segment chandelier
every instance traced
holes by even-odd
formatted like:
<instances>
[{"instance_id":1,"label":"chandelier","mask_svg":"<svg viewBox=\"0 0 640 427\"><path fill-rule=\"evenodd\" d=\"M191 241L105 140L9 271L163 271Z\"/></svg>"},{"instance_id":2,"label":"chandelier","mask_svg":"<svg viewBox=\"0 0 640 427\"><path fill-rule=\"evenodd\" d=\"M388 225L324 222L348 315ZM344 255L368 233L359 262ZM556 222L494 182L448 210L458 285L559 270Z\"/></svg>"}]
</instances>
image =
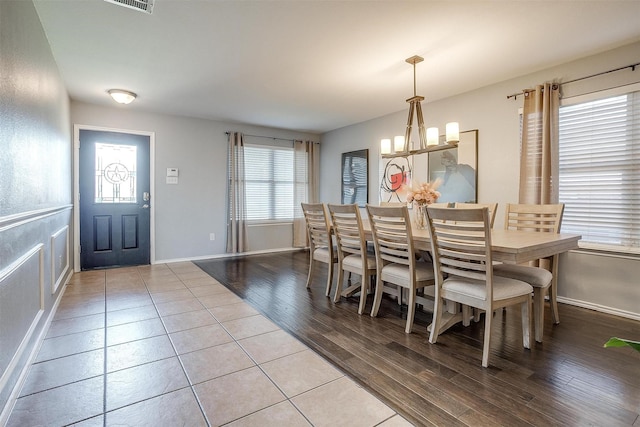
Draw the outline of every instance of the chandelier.
<instances>
[{"instance_id":1,"label":"chandelier","mask_svg":"<svg viewBox=\"0 0 640 427\"><path fill-rule=\"evenodd\" d=\"M459 141L459 124L456 122L446 123L446 136L444 144L440 144L440 139L438 127L432 127L425 129L421 103L425 98L416 94L416 64L425 60L421 57L416 55L406 59L406 62L413 65L413 84L414 96L406 100L410 104L405 136L395 136L393 146L394 152L391 151L391 139L386 138L381 140L381 153L383 157L394 157L405 156L446 149L456 146ZM415 114L418 126L419 142L419 148L411 150L410 145L414 114Z\"/></svg>"}]
</instances>

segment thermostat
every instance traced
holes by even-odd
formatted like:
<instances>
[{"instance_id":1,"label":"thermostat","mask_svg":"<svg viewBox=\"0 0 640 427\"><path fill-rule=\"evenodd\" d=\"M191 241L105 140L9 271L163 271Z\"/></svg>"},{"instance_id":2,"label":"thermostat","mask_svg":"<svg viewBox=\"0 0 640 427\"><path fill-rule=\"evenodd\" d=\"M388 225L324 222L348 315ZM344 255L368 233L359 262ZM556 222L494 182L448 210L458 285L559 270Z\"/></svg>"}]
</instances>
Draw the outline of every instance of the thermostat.
<instances>
[{"instance_id":1,"label":"thermostat","mask_svg":"<svg viewBox=\"0 0 640 427\"><path fill-rule=\"evenodd\" d=\"M167 177L175 177L179 176L179 169L177 168L167 168Z\"/></svg>"}]
</instances>

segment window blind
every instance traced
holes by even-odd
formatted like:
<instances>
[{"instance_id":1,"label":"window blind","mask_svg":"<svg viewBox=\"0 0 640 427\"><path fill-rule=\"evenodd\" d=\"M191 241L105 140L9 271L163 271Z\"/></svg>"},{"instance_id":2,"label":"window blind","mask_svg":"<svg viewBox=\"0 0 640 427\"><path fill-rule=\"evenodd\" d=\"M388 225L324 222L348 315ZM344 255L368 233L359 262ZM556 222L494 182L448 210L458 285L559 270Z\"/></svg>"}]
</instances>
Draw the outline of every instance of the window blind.
<instances>
[{"instance_id":1,"label":"window blind","mask_svg":"<svg viewBox=\"0 0 640 427\"><path fill-rule=\"evenodd\" d=\"M582 242L620 251L630 250L635 252L640 246L640 220L638 212L640 205L640 91L561 107L559 115L559 201L565 204L562 226L562 232L582 234Z\"/></svg>"},{"instance_id":2,"label":"window blind","mask_svg":"<svg viewBox=\"0 0 640 427\"><path fill-rule=\"evenodd\" d=\"M245 145L244 153L245 159L246 210L248 220L292 220L294 215L293 209L294 205L294 153L292 148L276 147L257 145Z\"/></svg>"}]
</instances>

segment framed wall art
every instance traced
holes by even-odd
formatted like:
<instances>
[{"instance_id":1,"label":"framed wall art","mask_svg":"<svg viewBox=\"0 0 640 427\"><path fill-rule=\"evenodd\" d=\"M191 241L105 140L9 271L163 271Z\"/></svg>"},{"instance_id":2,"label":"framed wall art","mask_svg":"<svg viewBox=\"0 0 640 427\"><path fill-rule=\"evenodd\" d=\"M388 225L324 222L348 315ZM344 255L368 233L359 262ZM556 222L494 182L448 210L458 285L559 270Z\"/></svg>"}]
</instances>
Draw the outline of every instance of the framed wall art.
<instances>
[{"instance_id":1,"label":"framed wall art","mask_svg":"<svg viewBox=\"0 0 640 427\"><path fill-rule=\"evenodd\" d=\"M440 179L441 183L438 189L441 195L437 202L460 202L477 203L477 151L478 129L470 131L460 132L460 140L457 147L428 153L428 178L430 182Z\"/></svg>"},{"instance_id":2,"label":"framed wall art","mask_svg":"<svg viewBox=\"0 0 640 427\"><path fill-rule=\"evenodd\" d=\"M359 207L364 207L368 201L368 149L342 153L342 195L341 200L342 204L352 204L356 203Z\"/></svg>"},{"instance_id":3,"label":"framed wall art","mask_svg":"<svg viewBox=\"0 0 640 427\"><path fill-rule=\"evenodd\" d=\"M407 188L411 187L412 173L412 156L406 157L380 158L379 171L380 182L379 189L379 201L381 205L387 203L406 203L405 187Z\"/></svg>"}]
</instances>

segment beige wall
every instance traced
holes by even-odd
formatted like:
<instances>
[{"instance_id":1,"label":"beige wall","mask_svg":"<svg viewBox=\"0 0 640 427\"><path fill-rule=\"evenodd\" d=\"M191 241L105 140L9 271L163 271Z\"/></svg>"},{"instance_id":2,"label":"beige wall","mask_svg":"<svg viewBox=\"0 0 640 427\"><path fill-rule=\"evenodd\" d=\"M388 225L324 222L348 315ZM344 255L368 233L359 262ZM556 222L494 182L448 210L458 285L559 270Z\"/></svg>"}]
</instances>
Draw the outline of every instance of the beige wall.
<instances>
[{"instance_id":1,"label":"beige wall","mask_svg":"<svg viewBox=\"0 0 640 427\"><path fill-rule=\"evenodd\" d=\"M496 224L502 224L504 220L503 211L500 206L518 201L519 159L519 127L518 110L522 105L522 96L515 100L506 98L511 94L547 81L566 81L635 63L640 59L640 42L628 46L538 72L456 96L423 105L426 126L439 126L442 130L447 121L459 121L461 130L478 129L478 202L499 202ZM638 258L628 257L623 259L600 255L596 256L576 252L562 257L558 293L565 301L634 318L640 319L640 290L637 279L640 270ZM369 202L378 203L378 182L379 142L381 138L404 134L408 109L365 122L332 131L322 135L321 174L321 201L336 203L340 201L340 176L331 171L339 167L341 153L366 148L370 149L370 181ZM626 70L564 86L562 95L566 98L593 91L640 81L640 69ZM414 171L417 180L425 180L426 164L424 156L415 160ZM469 78L473 79L473 68L469 67Z\"/></svg>"},{"instance_id":2,"label":"beige wall","mask_svg":"<svg viewBox=\"0 0 640 427\"><path fill-rule=\"evenodd\" d=\"M155 132L154 189L151 200L155 213L155 256L155 262L200 259L226 255L226 227L227 143L226 131L240 131L250 135L257 135L278 138L319 140L318 135L201 119L137 112L120 106L104 107L73 101L71 105L71 122L75 125L86 125L113 129ZM256 225L249 227L250 251L266 251L292 247L292 225ZM175 185L166 184L166 170L169 166L179 168L179 183ZM210 233L215 233L216 240L210 241Z\"/></svg>"}]
</instances>

